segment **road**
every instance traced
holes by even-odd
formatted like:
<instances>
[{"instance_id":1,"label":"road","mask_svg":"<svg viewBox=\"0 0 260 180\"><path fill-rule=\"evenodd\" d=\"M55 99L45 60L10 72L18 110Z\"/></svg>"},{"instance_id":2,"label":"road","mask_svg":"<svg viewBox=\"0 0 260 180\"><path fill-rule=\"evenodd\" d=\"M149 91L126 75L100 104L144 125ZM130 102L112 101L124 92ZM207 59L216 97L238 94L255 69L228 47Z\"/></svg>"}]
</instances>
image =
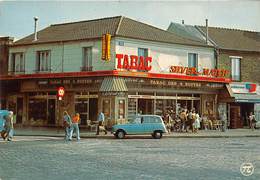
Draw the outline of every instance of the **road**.
<instances>
[{"instance_id":1,"label":"road","mask_svg":"<svg viewBox=\"0 0 260 180\"><path fill-rule=\"evenodd\" d=\"M161 140L136 138L130 138L121 140L111 139L83 139L79 142L75 141L67 142L60 138L40 137L21 137L16 137L15 142L4 142L0 139L0 180L37 180L54 179L69 180L84 179L89 180L96 179L100 180L105 179L125 179L129 180L134 179L159 179L163 180L180 179L196 180L223 179L253 179L260 180L260 143L259 138L162 138ZM243 176L240 171L241 163L249 162L253 164L254 168L254 173L250 176Z\"/></svg>"}]
</instances>

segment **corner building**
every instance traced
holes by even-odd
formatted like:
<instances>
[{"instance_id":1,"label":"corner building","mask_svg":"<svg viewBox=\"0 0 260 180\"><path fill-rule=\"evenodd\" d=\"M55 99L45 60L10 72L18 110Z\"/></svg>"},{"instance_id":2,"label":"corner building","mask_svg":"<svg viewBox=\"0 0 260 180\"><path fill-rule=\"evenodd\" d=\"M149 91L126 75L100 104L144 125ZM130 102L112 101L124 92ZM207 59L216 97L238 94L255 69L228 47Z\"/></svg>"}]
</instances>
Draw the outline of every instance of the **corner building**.
<instances>
[{"instance_id":1,"label":"corner building","mask_svg":"<svg viewBox=\"0 0 260 180\"><path fill-rule=\"evenodd\" d=\"M180 37L166 31L122 16L114 17L69 23L52 25L42 30L37 33L38 39L34 40L34 33L15 42L9 51L9 74L1 77L1 81L14 82L13 92L6 92L7 108L13 110L19 119L16 123L26 126L62 126L62 113L66 110L71 114L78 112L81 116L81 127L87 127L91 121L96 121L99 110L104 112L107 128L117 123L122 123L140 113L145 114L154 114L163 115L166 111L171 112L172 116L176 116L181 108L187 107L188 109L195 108L199 113L212 117L218 118L218 96L230 80L216 70L216 61L213 45ZM61 86L65 88L65 95L61 101L57 99L57 89ZM108 39L103 37L107 34Z\"/></svg>"}]
</instances>

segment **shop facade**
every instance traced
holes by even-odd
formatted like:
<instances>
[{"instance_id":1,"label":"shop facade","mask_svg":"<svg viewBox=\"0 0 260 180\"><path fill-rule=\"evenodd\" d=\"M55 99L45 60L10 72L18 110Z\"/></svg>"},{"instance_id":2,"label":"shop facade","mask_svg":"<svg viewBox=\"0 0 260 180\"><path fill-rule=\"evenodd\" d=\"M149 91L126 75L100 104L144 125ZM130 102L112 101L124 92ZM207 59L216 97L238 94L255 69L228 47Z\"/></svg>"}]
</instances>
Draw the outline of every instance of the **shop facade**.
<instances>
[{"instance_id":1,"label":"shop facade","mask_svg":"<svg viewBox=\"0 0 260 180\"><path fill-rule=\"evenodd\" d=\"M123 123L138 114L155 114L162 115L168 110L174 118L182 108L194 109L202 115L206 115L210 118L219 118L219 97L226 84L230 82L228 70L216 68L216 60L214 46L179 37L166 31L123 17L113 17L99 20L53 25L39 32L39 37L38 41L33 41L33 35L24 38L14 43L9 52L9 76L0 77L2 81L17 82L16 90L7 93L7 108L14 111L17 117L17 124L32 126L62 126L62 111L67 111L72 115L77 112L81 114L81 127L88 126L90 121L96 121L98 112L103 111L105 115L107 126L117 123ZM95 34L82 34L80 28L84 25L95 29ZM57 93L58 87L64 87L65 95L62 100L58 100ZM52 29L62 31L66 36L56 36ZM74 39L74 33L85 36L80 39ZM71 31L66 30L71 26L76 30L70 37ZM105 26L112 28L104 31ZM132 24L129 32L129 24ZM150 36L154 33L158 36ZM95 25L100 22L100 26Z\"/></svg>"}]
</instances>

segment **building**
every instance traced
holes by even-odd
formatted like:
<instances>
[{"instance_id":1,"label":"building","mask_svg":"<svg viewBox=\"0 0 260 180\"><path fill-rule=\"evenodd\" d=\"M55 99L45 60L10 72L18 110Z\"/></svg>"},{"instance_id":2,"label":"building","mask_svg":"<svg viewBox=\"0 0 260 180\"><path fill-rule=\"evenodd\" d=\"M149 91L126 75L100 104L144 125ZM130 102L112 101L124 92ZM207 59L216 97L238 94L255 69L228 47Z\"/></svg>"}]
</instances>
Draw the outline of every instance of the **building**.
<instances>
[{"instance_id":1,"label":"building","mask_svg":"<svg viewBox=\"0 0 260 180\"><path fill-rule=\"evenodd\" d=\"M3 76L8 74L8 61L9 51L9 47L13 42L13 38L9 37L0 37L0 75L2 75ZM7 92L6 85L4 81L0 81L0 100L1 98L0 105L0 109L5 108L6 106L6 94L3 93Z\"/></svg>"},{"instance_id":2,"label":"building","mask_svg":"<svg viewBox=\"0 0 260 180\"><path fill-rule=\"evenodd\" d=\"M7 92L7 106L17 114L17 123L32 126L60 126L62 122L62 114L65 109L71 114L79 112L81 116L81 126L87 126L89 121L95 121L99 111L103 111L105 115L107 126L117 123L121 123L139 113L163 115L166 111L171 112L173 116L185 107L189 109L194 108L202 114L214 117L218 116L218 95L230 81L226 69L216 69L216 60L214 46L206 43L181 37L161 29L121 16L107 18L52 25L36 33L16 41L10 49L9 56L9 75L1 77L1 81L16 82L16 92ZM60 86L65 88L65 94L61 101L57 99L57 90Z\"/></svg>"},{"instance_id":3,"label":"building","mask_svg":"<svg viewBox=\"0 0 260 180\"><path fill-rule=\"evenodd\" d=\"M255 32L224 28L210 27L194 26L172 23L167 30L178 35L203 42L207 39L209 43L214 44L217 61L217 68L227 68L230 72L230 78L232 82L226 85L226 89L219 97L219 101L227 115L230 128L240 128L248 125L247 118L250 112L254 112L258 120L260 120L260 94L259 90L260 78L260 72L258 67L260 66L260 32Z\"/></svg>"}]
</instances>

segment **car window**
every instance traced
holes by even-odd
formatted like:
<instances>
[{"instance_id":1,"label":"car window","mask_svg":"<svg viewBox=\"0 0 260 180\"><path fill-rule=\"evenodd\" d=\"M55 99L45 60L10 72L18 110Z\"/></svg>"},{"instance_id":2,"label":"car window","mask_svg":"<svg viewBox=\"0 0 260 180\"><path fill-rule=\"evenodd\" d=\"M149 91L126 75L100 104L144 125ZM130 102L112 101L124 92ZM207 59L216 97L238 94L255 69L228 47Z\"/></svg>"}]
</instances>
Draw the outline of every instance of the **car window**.
<instances>
[{"instance_id":1,"label":"car window","mask_svg":"<svg viewBox=\"0 0 260 180\"><path fill-rule=\"evenodd\" d=\"M161 123L161 119L159 117L153 116L155 117L150 117L150 122L153 123Z\"/></svg>"},{"instance_id":2,"label":"car window","mask_svg":"<svg viewBox=\"0 0 260 180\"><path fill-rule=\"evenodd\" d=\"M144 116L143 119L144 119L144 123L150 123L150 117L148 116Z\"/></svg>"},{"instance_id":3,"label":"car window","mask_svg":"<svg viewBox=\"0 0 260 180\"><path fill-rule=\"evenodd\" d=\"M141 117L137 117L136 119L135 117L134 123L139 124L141 123Z\"/></svg>"}]
</instances>

